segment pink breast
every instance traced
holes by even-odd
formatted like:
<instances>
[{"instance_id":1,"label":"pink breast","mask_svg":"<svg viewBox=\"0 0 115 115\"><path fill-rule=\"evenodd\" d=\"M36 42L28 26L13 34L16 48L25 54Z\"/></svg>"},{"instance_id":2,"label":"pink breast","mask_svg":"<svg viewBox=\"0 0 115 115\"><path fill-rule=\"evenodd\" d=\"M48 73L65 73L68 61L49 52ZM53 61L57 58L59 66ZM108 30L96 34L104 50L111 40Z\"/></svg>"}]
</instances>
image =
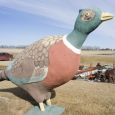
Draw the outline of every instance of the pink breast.
<instances>
[{"instance_id":1,"label":"pink breast","mask_svg":"<svg viewBox=\"0 0 115 115\"><path fill-rule=\"evenodd\" d=\"M50 88L58 87L59 86L67 82L73 78L73 77L76 73L79 67L80 61L80 55L73 52L68 48L64 45L63 41L61 41L51 47L49 51L49 61L48 72L47 76L43 82L45 86L49 87Z\"/></svg>"}]
</instances>

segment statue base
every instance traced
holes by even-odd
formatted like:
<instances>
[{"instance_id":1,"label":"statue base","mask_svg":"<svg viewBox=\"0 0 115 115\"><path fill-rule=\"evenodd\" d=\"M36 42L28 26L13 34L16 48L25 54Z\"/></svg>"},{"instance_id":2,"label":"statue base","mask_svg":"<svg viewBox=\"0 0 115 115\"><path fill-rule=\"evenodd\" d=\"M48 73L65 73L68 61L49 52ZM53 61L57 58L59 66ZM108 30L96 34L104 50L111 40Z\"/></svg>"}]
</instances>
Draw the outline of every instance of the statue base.
<instances>
[{"instance_id":1,"label":"statue base","mask_svg":"<svg viewBox=\"0 0 115 115\"><path fill-rule=\"evenodd\" d=\"M54 105L50 105L52 106L45 106L45 111L44 112L40 111L39 107L37 106L32 107L29 111L24 114L25 115L60 115L64 112L64 108Z\"/></svg>"}]
</instances>

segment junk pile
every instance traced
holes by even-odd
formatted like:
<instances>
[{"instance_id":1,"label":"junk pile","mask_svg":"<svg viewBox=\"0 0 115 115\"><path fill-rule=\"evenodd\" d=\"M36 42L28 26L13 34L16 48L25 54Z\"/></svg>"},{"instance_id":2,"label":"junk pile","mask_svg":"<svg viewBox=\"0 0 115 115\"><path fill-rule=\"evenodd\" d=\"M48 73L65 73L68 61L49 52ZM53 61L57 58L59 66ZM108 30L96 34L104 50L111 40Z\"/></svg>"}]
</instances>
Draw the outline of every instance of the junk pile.
<instances>
[{"instance_id":1,"label":"junk pile","mask_svg":"<svg viewBox=\"0 0 115 115\"><path fill-rule=\"evenodd\" d=\"M89 81L90 79L90 81L101 82L105 82L114 83L115 81L115 68L113 64L113 66L109 65L101 65L100 63L96 63L98 64L94 67L92 67L91 63L89 67L84 65L81 65L79 68L79 70L76 74L73 79L75 80L76 79Z\"/></svg>"}]
</instances>

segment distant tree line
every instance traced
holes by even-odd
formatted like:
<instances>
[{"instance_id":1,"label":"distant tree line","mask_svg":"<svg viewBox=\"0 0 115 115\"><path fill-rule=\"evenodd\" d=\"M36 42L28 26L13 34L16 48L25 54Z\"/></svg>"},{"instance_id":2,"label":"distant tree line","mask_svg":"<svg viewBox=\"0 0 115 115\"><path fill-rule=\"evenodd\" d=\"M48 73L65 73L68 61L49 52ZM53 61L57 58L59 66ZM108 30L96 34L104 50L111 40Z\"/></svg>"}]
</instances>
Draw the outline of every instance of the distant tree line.
<instances>
[{"instance_id":1,"label":"distant tree line","mask_svg":"<svg viewBox=\"0 0 115 115\"><path fill-rule=\"evenodd\" d=\"M16 46L12 45L0 45L0 48L18 48L22 49L28 46L25 45L20 45Z\"/></svg>"},{"instance_id":2,"label":"distant tree line","mask_svg":"<svg viewBox=\"0 0 115 115\"><path fill-rule=\"evenodd\" d=\"M101 48L97 46L86 46L82 47L82 50L115 50L115 49L107 48ZM0 45L0 48L17 48L24 49L24 48L28 46L26 45L20 45L16 46L12 45Z\"/></svg>"},{"instance_id":3,"label":"distant tree line","mask_svg":"<svg viewBox=\"0 0 115 115\"><path fill-rule=\"evenodd\" d=\"M82 50L115 50L115 49L109 48L101 48L97 46L86 46L82 47Z\"/></svg>"},{"instance_id":4,"label":"distant tree line","mask_svg":"<svg viewBox=\"0 0 115 115\"><path fill-rule=\"evenodd\" d=\"M85 46L81 48L84 50L100 50L100 47L96 46Z\"/></svg>"}]
</instances>

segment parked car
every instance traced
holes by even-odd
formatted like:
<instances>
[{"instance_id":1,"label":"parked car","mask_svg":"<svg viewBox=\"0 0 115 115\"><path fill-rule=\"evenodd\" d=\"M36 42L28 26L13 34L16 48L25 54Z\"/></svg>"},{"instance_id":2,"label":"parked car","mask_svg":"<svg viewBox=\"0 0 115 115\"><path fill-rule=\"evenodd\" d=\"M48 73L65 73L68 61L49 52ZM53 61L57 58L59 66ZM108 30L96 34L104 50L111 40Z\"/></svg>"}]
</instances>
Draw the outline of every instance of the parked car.
<instances>
[{"instance_id":1,"label":"parked car","mask_svg":"<svg viewBox=\"0 0 115 115\"><path fill-rule=\"evenodd\" d=\"M0 52L0 61L9 61L13 59L13 55L5 52Z\"/></svg>"}]
</instances>

